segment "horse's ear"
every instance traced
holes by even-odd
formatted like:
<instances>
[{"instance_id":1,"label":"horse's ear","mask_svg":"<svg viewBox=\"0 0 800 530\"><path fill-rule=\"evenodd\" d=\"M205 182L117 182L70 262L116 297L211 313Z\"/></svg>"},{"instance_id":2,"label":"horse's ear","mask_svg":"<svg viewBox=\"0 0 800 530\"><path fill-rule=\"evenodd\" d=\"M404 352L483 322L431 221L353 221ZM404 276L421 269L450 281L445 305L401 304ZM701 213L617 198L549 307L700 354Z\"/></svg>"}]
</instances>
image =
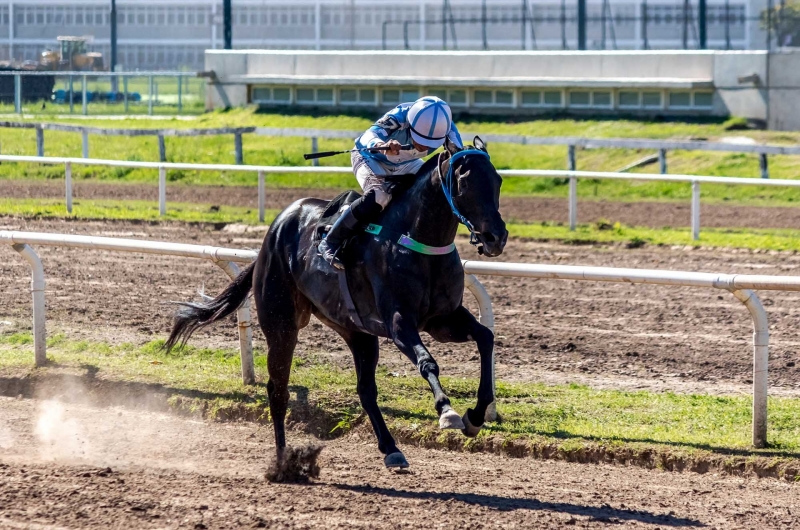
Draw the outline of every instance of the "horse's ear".
<instances>
[{"instance_id":1,"label":"horse's ear","mask_svg":"<svg viewBox=\"0 0 800 530\"><path fill-rule=\"evenodd\" d=\"M445 142L444 145L445 149L451 156L460 151L459 147L453 142L450 140L449 136L445 138Z\"/></svg>"},{"instance_id":2,"label":"horse's ear","mask_svg":"<svg viewBox=\"0 0 800 530\"><path fill-rule=\"evenodd\" d=\"M474 147L488 153L487 145L486 144L479 136L475 136L473 143Z\"/></svg>"}]
</instances>

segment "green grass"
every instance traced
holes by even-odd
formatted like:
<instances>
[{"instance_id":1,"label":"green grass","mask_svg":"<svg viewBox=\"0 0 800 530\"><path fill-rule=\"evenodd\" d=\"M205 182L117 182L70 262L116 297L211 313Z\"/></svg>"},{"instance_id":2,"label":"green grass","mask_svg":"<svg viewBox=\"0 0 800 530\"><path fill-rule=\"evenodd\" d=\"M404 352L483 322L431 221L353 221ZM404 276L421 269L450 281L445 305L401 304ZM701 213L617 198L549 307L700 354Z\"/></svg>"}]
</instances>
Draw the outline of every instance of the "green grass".
<instances>
[{"instance_id":1,"label":"green grass","mask_svg":"<svg viewBox=\"0 0 800 530\"><path fill-rule=\"evenodd\" d=\"M536 383L499 383L497 389L498 408L503 421L485 427L481 437L499 436L506 441L547 441L565 447L582 443L637 444L663 449L700 450L724 454L740 451L755 455L767 453L773 456L800 457L800 398L769 398L769 451L750 451L751 398L685 394L597 390L581 385L547 385ZM242 386L237 351L186 347L168 355L161 350L161 340L138 346L67 340L62 334L48 339L49 369L32 370L32 344L29 333L0 334L0 377L25 377L36 374L85 372L89 367L94 381L155 385L168 391L175 407L197 407L228 417L226 410L246 408L251 417L267 416L265 392L266 367L264 353L256 351L256 370L260 385L253 387ZM329 417L328 430L346 430L362 419L353 372L319 362L312 357L295 359L291 382L294 393L307 391L309 404ZM420 377L397 377L380 368L378 376L380 404L392 428L438 437L435 412L427 385ZM456 409L462 412L474 404L477 380L442 377L442 382Z\"/></svg>"},{"instance_id":2,"label":"green grass","mask_svg":"<svg viewBox=\"0 0 800 530\"><path fill-rule=\"evenodd\" d=\"M462 129L488 133L560 136L702 139L717 140L727 136L745 136L760 142L800 144L800 133L757 131L726 131L724 123L649 122L630 120L570 120L566 119L514 120L466 118L458 123ZM375 116L297 115L255 112L251 109L238 109L227 112L210 112L189 120L147 120L58 119L64 123L77 123L102 127L177 128L244 126L295 127L363 130L369 126ZM681 173L752 177L760 176L757 156L737 153L672 151L668 154L670 173ZM655 200L683 200L690 196L689 184L582 180L579 186L580 196L622 201ZM307 138L279 138L244 135L244 163L270 165L310 165L301 156L311 148ZM492 159L498 169L565 169L566 149L561 146L527 146L507 144L490 144ZM232 136L191 138L166 138L168 161L204 163L234 163ZM720 186L702 185L701 196L707 202L789 205L800 201L800 189L747 186ZM90 157L128 160L157 160L158 154L157 138L92 137ZM652 152L641 150L594 149L577 151L577 166L583 170L615 170ZM565 179L542 178L506 178L503 194L557 197L567 196ZM347 175L319 175L273 175L268 178L268 186L351 188L355 181ZM75 166L74 178L121 182L139 182L153 179L154 171ZM181 171L172 175L173 181L190 184L256 185L254 174ZM0 166L0 179L63 179L63 168L5 163ZM3 154L35 154L35 133L31 130L0 129L0 144ZM81 138L78 134L46 131L44 152L49 156L81 156ZM772 178L797 178L800 173L800 156L774 156L769 158ZM320 150L342 150L352 147L352 140L320 140ZM348 165L347 156L321 159L323 165ZM654 172L658 167L650 166L636 171ZM39 116L29 121L42 121Z\"/></svg>"},{"instance_id":3,"label":"green grass","mask_svg":"<svg viewBox=\"0 0 800 530\"><path fill-rule=\"evenodd\" d=\"M258 208L249 208L203 204L167 203L167 214L163 217L159 216L158 204L154 201L74 200L73 205L73 214L67 214L64 201L55 199L0 199L0 215L21 216L31 218L43 217L54 218L135 220L161 220L191 222L226 223L239 222L253 224L258 222ZM279 212L275 210L266 211L268 220L273 219Z\"/></svg>"},{"instance_id":4,"label":"green grass","mask_svg":"<svg viewBox=\"0 0 800 530\"><path fill-rule=\"evenodd\" d=\"M574 233L562 224L546 222L529 224L515 222L512 218L507 225L511 237L562 241L568 243L621 243L631 247L650 245L725 247L787 251L800 251L800 230L782 229L730 229L710 228L702 230L699 241L692 241L690 229L665 227L658 229L625 226L618 223L609 228L602 223L579 225ZM167 202L167 216L159 217L157 202L150 201L74 200L72 214L67 214L64 201L57 199L0 199L0 215L18 216L29 218L56 218L167 221L258 224L257 208ZM268 209L265 213L265 222L269 224L280 211ZM467 233L461 228L462 235Z\"/></svg>"}]
</instances>

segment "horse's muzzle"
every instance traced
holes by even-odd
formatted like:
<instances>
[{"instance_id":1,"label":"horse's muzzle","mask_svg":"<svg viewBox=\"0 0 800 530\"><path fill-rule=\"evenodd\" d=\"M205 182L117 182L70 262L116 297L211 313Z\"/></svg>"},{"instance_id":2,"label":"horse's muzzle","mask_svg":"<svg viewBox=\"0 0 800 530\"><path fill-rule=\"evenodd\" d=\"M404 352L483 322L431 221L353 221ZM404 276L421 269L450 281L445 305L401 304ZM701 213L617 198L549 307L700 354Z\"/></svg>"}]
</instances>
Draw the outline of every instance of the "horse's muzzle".
<instances>
[{"instance_id":1,"label":"horse's muzzle","mask_svg":"<svg viewBox=\"0 0 800 530\"><path fill-rule=\"evenodd\" d=\"M508 235L508 231L503 228L502 231L496 234L492 232L476 232L475 235L478 242L478 253L489 257L494 257L498 256L502 253L507 242Z\"/></svg>"}]
</instances>

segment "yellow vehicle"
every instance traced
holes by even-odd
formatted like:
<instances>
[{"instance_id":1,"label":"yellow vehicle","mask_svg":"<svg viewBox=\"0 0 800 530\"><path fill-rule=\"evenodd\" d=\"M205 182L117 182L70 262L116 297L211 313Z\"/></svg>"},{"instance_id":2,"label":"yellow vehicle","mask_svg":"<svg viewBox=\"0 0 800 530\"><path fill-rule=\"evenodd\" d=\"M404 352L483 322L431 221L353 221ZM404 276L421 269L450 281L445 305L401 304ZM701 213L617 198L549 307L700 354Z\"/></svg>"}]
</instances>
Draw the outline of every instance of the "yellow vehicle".
<instances>
[{"instance_id":1,"label":"yellow vehicle","mask_svg":"<svg viewBox=\"0 0 800 530\"><path fill-rule=\"evenodd\" d=\"M104 71L103 57L101 53L87 51L87 43L92 41L92 37L60 36L56 38L59 44L59 51L46 50L41 53L40 62L41 70L56 71Z\"/></svg>"}]
</instances>

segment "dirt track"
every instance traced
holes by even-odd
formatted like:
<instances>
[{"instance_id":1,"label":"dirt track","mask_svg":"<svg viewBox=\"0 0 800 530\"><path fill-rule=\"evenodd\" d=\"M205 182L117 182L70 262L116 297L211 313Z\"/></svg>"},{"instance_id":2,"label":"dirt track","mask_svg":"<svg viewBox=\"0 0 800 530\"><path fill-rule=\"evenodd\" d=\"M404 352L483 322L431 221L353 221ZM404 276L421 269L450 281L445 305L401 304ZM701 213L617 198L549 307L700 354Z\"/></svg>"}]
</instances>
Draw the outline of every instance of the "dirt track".
<instances>
[{"instance_id":1,"label":"dirt track","mask_svg":"<svg viewBox=\"0 0 800 530\"><path fill-rule=\"evenodd\" d=\"M578 207L578 218L580 223L591 223L603 219L628 225L658 228L667 227L686 227L690 225L690 202L616 202L581 200ZM702 227L800 228L800 208L729 206L721 204L702 204L701 209ZM168 185L167 201L238 206L256 206L256 188L250 187ZM502 197L501 209L506 219L527 222L568 222L567 200L529 197ZM77 199L157 200L157 185L119 184L79 181L74 184L74 194ZM64 198L63 182L0 180L0 197L15 198ZM267 189L267 208L283 208L296 199L310 196L328 198L335 196L337 190L297 188L293 189Z\"/></svg>"},{"instance_id":2,"label":"dirt track","mask_svg":"<svg viewBox=\"0 0 800 530\"><path fill-rule=\"evenodd\" d=\"M484 454L462 454L407 448L405 452L412 465L410 474L397 475L387 472L370 436L351 435L327 444L322 454L322 476L314 485L275 485L263 479L272 444L271 431L254 425L212 424L149 413L36 400L0 398L0 529L101 528L501 528L598 528L608 526L638 528L788 528L796 524L799 507L797 484L711 475L682 474L598 465L569 464L555 461L516 460ZM290 433L294 444L304 441L300 435Z\"/></svg>"},{"instance_id":3,"label":"dirt track","mask_svg":"<svg viewBox=\"0 0 800 530\"><path fill-rule=\"evenodd\" d=\"M484 277L483 281L493 300L496 317L498 377L508 379L585 382L597 386L666 389L727 393L748 392L752 372L751 321L746 309L727 292L700 289ZM164 337L169 328L172 308L162 302L191 299L202 286L211 294L225 286L228 277L209 263L198 260L79 250L41 248L47 279L48 324L50 332L63 331L74 337L98 340L142 342ZM700 249L695 250L648 247L630 250L620 246L579 246L512 240L501 258L509 261L748 273L800 275L800 255ZM229 226L221 230L181 224L154 224L16 220L0 217L0 229L76 233L258 248L264 228ZM771 323L770 384L772 393L800 393L800 294L765 292L761 295ZM26 264L9 248L0 248L6 257L0 261L0 295L0 318L26 328L30 322L29 275ZM313 353L349 368L352 362L341 341L315 320L301 335L299 354ZM470 346L432 345L432 350L447 375L477 375L477 352ZM227 322L197 336L195 344L236 347L236 324ZM415 370L393 347L387 345L381 362L407 374ZM477 253L460 239L461 256L476 259ZM256 333L257 346L263 346L263 335Z\"/></svg>"}]
</instances>

